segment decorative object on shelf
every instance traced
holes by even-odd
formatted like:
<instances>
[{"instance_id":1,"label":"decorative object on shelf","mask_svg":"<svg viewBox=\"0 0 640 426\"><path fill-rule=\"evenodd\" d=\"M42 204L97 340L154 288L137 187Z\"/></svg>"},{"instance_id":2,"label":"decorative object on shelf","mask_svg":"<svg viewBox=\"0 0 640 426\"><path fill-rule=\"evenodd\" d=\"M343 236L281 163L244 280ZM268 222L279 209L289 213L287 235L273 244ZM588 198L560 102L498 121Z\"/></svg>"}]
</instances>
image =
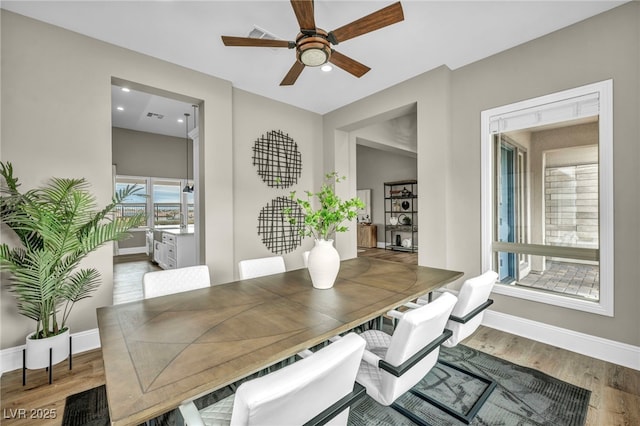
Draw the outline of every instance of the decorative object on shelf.
<instances>
[{"instance_id":1,"label":"decorative object on shelf","mask_svg":"<svg viewBox=\"0 0 640 426\"><path fill-rule=\"evenodd\" d=\"M52 349L51 361L47 350L45 365L39 364L29 341L48 339L68 332L67 321L75 302L90 297L98 288L101 282L99 271L95 268L78 268L89 254L110 241L121 240L129 236L129 230L144 224L147 218L142 214L111 217L118 204L128 197L135 196L140 189L129 185L115 194L112 202L101 210L96 211L96 197L88 190L89 184L85 179L53 178L42 187L21 193L18 189L20 185L14 176L12 163L0 163L0 175L4 178L6 186L1 187L0 208L0 220L15 232L22 245L11 248L6 243L0 244L0 268L9 273L9 279L3 282L16 297L18 313L35 321L35 331L26 338L27 350L25 362L27 368L43 368L67 358L69 354L68 336L60 339L66 340L61 349ZM48 343L43 343L46 349L59 346Z\"/></svg>"},{"instance_id":2,"label":"decorative object on shelf","mask_svg":"<svg viewBox=\"0 0 640 426\"><path fill-rule=\"evenodd\" d=\"M402 240L402 238L400 234L396 234L395 239L395 245L397 246L401 246Z\"/></svg>"},{"instance_id":3,"label":"decorative object on shelf","mask_svg":"<svg viewBox=\"0 0 640 426\"><path fill-rule=\"evenodd\" d=\"M392 216L391 217L390 215L389 220L390 225L394 226L398 225L398 217Z\"/></svg>"},{"instance_id":4,"label":"decorative object on shelf","mask_svg":"<svg viewBox=\"0 0 640 426\"><path fill-rule=\"evenodd\" d=\"M399 200L393 200L392 205L392 211L396 211L396 212L401 210L400 204Z\"/></svg>"},{"instance_id":5,"label":"decorative object on shelf","mask_svg":"<svg viewBox=\"0 0 640 426\"><path fill-rule=\"evenodd\" d=\"M410 239L403 239L401 245L405 248L411 248L412 244L412 240Z\"/></svg>"},{"instance_id":6,"label":"decorative object on shelf","mask_svg":"<svg viewBox=\"0 0 640 426\"><path fill-rule=\"evenodd\" d=\"M272 130L266 133L254 142L253 153L253 165L258 167L258 174L267 185L271 187L282 188L287 188L297 183L298 179L301 175L302 167L301 154L298 150L296 142L287 134L281 131Z\"/></svg>"},{"instance_id":7,"label":"decorative object on shelf","mask_svg":"<svg viewBox=\"0 0 640 426\"><path fill-rule=\"evenodd\" d=\"M287 197L277 197L261 209L258 218L258 235L261 236L263 244L272 252L276 254L282 254L291 252L301 245L302 240L302 236L299 231L301 227L299 224L304 220L304 214L296 202ZM290 222L289 218L295 218L295 223ZM288 211L287 216L282 212L286 210Z\"/></svg>"},{"instance_id":8,"label":"decorative object on shelf","mask_svg":"<svg viewBox=\"0 0 640 426\"><path fill-rule=\"evenodd\" d=\"M358 223L365 225L371 225L371 220L369 216L370 215L364 215L363 217L359 217L358 219Z\"/></svg>"},{"instance_id":9,"label":"decorative object on shelf","mask_svg":"<svg viewBox=\"0 0 640 426\"><path fill-rule=\"evenodd\" d=\"M410 208L410 204L409 201L403 201L401 204L402 209L404 210L408 210Z\"/></svg>"},{"instance_id":10,"label":"decorative object on shelf","mask_svg":"<svg viewBox=\"0 0 640 426\"><path fill-rule=\"evenodd\" d=\"M408 188L404 187L401 191L401 195L404 197L410 197L412 196L412 192L406 189Z\"/></svg>"},{"instance_id":11,"label":"decorative object on shelf","mask_svg":"<svg viewBox=\"0 0 640 426\"><path fill-rule=\"evenodd\" d=\"M411 219L408 215L404 214L402 214L398 216L398 221L400 225L410 225L411 223Z\"/></svg>"},{"instance_id":12,"label":"decorative object on shelf","mask_svg":"<svg viewBox=\"0 0 640 426\"><path fill-rule=\"evenodd\" d=\"M296 228L300 236L312 236L316 241L314 248L310 252L308 260L308 268L314 288L324 289L332 287L339 270L340 265L338 252L333 246L333 240L329 238L337 232L344 232L349 229L342 222L356 220L358 210L364 206L363 202L357 197L343 201L334 192L334 184L340 182L346 177L339 177L336 172L327 174L319 192L315 193L306 190L307 199L297 198L295 190L291 192L290 199L299 206L305 216L302 220L292 215L292 208L284 208L283 213L291 225ZM315 197L319 201L320 208L314 209L312 203ZM330 250L335 251L334 255L327 254Z\"/></svg>"}]
</instances>

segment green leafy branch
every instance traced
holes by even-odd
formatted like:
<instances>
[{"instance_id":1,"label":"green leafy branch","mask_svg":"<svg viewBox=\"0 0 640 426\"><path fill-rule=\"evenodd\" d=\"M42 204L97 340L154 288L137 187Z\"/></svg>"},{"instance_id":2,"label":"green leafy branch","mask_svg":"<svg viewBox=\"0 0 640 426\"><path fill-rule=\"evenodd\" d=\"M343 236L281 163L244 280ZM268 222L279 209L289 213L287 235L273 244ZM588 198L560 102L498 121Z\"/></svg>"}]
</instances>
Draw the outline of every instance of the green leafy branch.
<instances>
[{"instance_id":1,"label":"green leafy branch","mask_svg":"<svg viewBox=\"0 0 640 426\"><path fill-rule=\"evenodd\" d=\"M348 230L348 226L342 225L346 221L350 221L356 219L358 210L364 207L364 203L357 197L344 201L334 193L334 185L347 178L338 176L336 172L325 174L325 180L318 192L305 191L306 198L298 198L295 191L290 192L290 198L295 201L302 210L304 215L304 221L300 224L292 214L291 208L282 209L287 221L295 226L299 225L299 232L304 236L310 236L316 239L328 239L337 232L344 232ZM319 204L319 209L314 209L314 200Z\"/></svg>"}]
</instances>

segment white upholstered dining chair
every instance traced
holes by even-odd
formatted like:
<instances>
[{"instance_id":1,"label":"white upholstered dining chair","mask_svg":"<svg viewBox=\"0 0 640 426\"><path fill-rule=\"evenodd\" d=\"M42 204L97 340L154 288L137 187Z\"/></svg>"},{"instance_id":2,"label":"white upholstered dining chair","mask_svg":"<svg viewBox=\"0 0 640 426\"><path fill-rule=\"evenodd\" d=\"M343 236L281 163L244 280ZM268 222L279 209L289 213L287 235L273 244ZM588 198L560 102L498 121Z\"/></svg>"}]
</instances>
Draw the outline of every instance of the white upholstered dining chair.
<instances>
[{"instance_id":1,"label":"white upholstered dining chair","mask_svg":"<svg viewBox=\"0 0 640 426\"><path fill-rule=\"evenodd\" d=\"M238 263L238 267L240 276L240 279L247 279L274 274L277 273L286 272L284 260L282 256L273 256L271 257L260 258L243 260Z\"/></svg>"},{"instance_id":2,"label":"white upholstered dining chair","mask_svg":"<svg viewBox=\"0 0 640 426\"><path fill-rule=\"evenodd\" d=\"M204 265L198 265L187 267L149 272L145 273L143 277L143 293L144 299L146 299L198 289L207 287L211 285L209 270L208 266Z\"/></svg>"},{"instance_id":3,"label":"white upholstered dining chair","mask_svg":"<svg viewBox=\"0 0 640 426\"><path fill-rule=\"evenodd\" d=\"M368 330L360 334L367 342L363 359L356 378L357 382L364 386L368 395L381 404L392 408L415 421L405 409L393 401L420 382L436 363L438 359L440 344L450 336L451 332L445 330L445 325L457 300L454 295L445 294L432 303L405 312L391 311L388 314L399 320L394 332L390 335L380 330Z\"/></svg>"},{"instance_id":4,"label":"white upholstered dining chair","mask_svg":"<svg viewBox=\"0 0 640 426\"><path fill-rule=\"evenodd\" d=\"M209 406L198 410L193 402L182 404L179 408L187 426L219 425L289 425L322 424L329 418L327 425L347 425L349 406L353 401L364 394L364 389L354 390L355 379L365 346L364 340L355 333L350 333L343 338L313 353L307 350L305 358L272 373L243 383L238 388L236 393Z\"/></svg>"},{"instance_id":5,"label":"white upholstered dining chair","mask_svg":"<svg viewBox=\"0 0 640 426\"><path fill-rule=\"evenodd\" d=\"M446 347L453 347L474 333L482 322L485 310L494 302L489 297L498 275L495 271L490 270L478 276L466 280L458 291L445 289L435 292L435 299L430 302L426 299L418 299L417 304L407 304L408 307L427 306L436 302L446 294L457 294L458 300L452 311L446 326L453 333L442 345ZM496 386L496 382L484 376L478 375L461 367L438 359L438 363L459 371L484 383L485 387L481 394L466 412L460 412L445 404L418 391L412 391L413 394L434 405L466 424L470 423L486 401Z\"/></svg>"},{"instance_id":6,"label":"white upholstered dining chair","mask_svg":"<svg viewBox=\"0 0 640 426\"><path fill-rule=\"evenodd\" d=\"M442 344L446 347L452 347L468 337L476 331L482 321L486 308L494 302L489 297L495 282L498 277L497 273L491 270L489 270L480 275L466 280L461 287L459 291L445 288L435 291L434 298L446 293L450 293L458 296L458 301L452 311L451 316L447 324L446 328L452 331L452 336ZM416 303L423 305L429 303L427 299L420 298Z\"/></svg>"}]
</instances>

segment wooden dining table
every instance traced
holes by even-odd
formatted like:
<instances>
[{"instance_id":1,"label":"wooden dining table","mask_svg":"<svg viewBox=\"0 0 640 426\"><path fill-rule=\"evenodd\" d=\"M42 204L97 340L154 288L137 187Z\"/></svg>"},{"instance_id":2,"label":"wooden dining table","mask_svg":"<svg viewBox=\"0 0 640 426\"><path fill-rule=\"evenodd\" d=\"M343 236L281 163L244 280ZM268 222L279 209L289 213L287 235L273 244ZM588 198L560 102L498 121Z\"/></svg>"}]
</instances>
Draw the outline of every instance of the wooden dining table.
<instances>
[{"instance_id":1,"label":"wooden dining table","mask_svg":"<svg viewBox=\"0 0 640 426\"><path fill-rule=\"evenodd\" d=\"M97 315L103 357L110 417L112 425L136 425L176 408L180 404L221 388L326 340L334 335L348 331L380 316L390 310L455 280L462 276L460 272L362 257L343 261L335 284L331 289L321 290L313 288L307 269L302 269L251 279L232 282L207 288L119 305L98 308Z\"/></svg>"}]
</instances>

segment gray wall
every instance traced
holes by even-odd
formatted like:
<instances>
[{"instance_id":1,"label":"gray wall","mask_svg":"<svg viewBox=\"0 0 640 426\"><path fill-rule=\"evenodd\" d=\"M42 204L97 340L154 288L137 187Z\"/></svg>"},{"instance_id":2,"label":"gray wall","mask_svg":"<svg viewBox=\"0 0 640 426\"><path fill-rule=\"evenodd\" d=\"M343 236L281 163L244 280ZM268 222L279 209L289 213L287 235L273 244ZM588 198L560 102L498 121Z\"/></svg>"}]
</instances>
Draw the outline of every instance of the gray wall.
<instances>
[{"instance_id":1,"label":"gray wall","mask_svg":"<svg viewBox=\"0 0 640 426\"><path fill-rule=\"evenodd\" d=\"M419 209L420 240L432 243L419 251L419 264L457 269L469 276L480 272L480 111L609 78L614 79L615 316L610 318L498 295L494 307L497 311L633 345L640 345L638 302L640 295L637 268L640 251L639 143L640 5L634 1L611 11L455 71L443 66L321 117L297 109L292 119L250 127L242 137L234 133L263 113L272 117L290 108L259 98L261 109L248 105L257 98L232 89L230 83L6 12L2 10L2 105L1 159L12 161L25 189L38 185L51 176L85 176L92 184L100 202L106 204L111 196L110 105L111 77L115 77L184 95L191 102L201 103L201 119L204 124L200 160L203 221L202 246L215 283L233 280L237 258L262 252L254 238L247 243L233 232L246 237L254 232L252 206L240 201L265 190L247 166L246 149L258 132L281 126L305 144L302 160L313 164L303 172L300 189L317 188L324 172L335 170L347 175L349 184L338 191L355 196L356 166L355 138L349 138L349 132L372 124L371 118L416 103L419 201L434 208ZM73 332L96 327L95 308L112 302L112 263L110 246L90 256L87 263L99 268L105 283L94 298L80 302L72 315ZM1 312L2 349L22 344L33 324L16 314L13 298L2 289ZM356 255L355 228L335 241L344 258ZM297 122L323 127L319 130L301 130ZM38 116L38 126L33 126L33 116ZM246 216L242 226L235 223Z\"/></svg>"},{"instance_id":2,"label":"gray wall","mask_svg":"<svg viewBox=\"0 0 640 426\"><path fill-rule=\"evenodd\" d=\"M112 132L112 160L116 167L117 174L122 175L184 179L187 174L187 155L191 155L192 147L192 140L188 142L189 146L185 150L185 138L181 138L113 127ZM191 160L189 160L189 174L192 178L193 170Z\"/></svg>"},{"instance_id":3,"label":"gray wall","mask_svg":"<svg viewBox=\"0 0 640 426\"><path fill-rule=\"evenodd\" d=\"M640 3L632 2L525 44L453 71L443 66L328 114L324 118L325 164L343 164L343 152L336 148L346 143L339 133L352 130L374 117L412 102L417 102L418 130L418 174L420 203L434 208L419 210L419 240L432 242L439 250L419 250L419 264L446 267L464 272L467 277L481 273L480 115L483 110L611 78L614 82L615 314L613 318L551 306L497 294L492 310L632 345L640 345L639 316L637 306L640 295L637 266L640 255L640 178L637 165L640 159L638 126L640 90ZM355 176L356 167L348 169Z\"/></svg>"},{"instance_id":4,"label":"gray wall","mask_svg":"<svg viewBox=\"0 0 640 426\"><path fill-rule=\"evenodd\" d=\"M612 78L614 91L614 162L615 314L613 318L546 305L511 297L496 295L495 309L501 312L633 345L640 345L639 318L637 304L640 299L637 266L639 256L640 202L638 164L640 153L638 149L640 137L638 129L639 105L640 4L633 2L502 53L454 71L452 79L452 138L449 170L455 170L454 197L449 197L447 232L449 236L448 256L453 266L460 267L467 273L479 273L480 225L480 186L480 111L529 98Z\"/></svg>"},{"instance_id":5,"label":"gray wall","mask_svg":"<svg viewBox=\"0 0 640 426\"><path fill-rule=\"evenodd\" d=\"M277 197L288 197L291 191L296 191L301 196L305 190L316 191L323 176L321 168L317 160L321 158L321 129L322 117L318 115L241 90L234 89L233 96L234 166L233 178L234 184L234 223L235 257L237 261L274 255L265 245L257 232L258 218L261 209ZM252 160L254 141L272 130L279 130L287 134L294 140L301 155L302 172L297 184L287 188L274 188L267 185L258 174ZM313 240L307 237L296 250L283 254L287 269L297 269L303 267L302 253L313 248Z\"/></svg>"},{"instance_id":6,"label":"gray wall","mask_svg":"<svg viewBox=\"0 0 640 426\"><path fill-rule=\"evenodd\" d=\"M417 179L417 161L415 158L376 149L360 145L357 145L357 185L358 189L371 189L372 223L377 225L377 239L378 243L384 242L384 182L397 181L411 179Z\"/></svg>"},{"instance_id":7,"label":"gray wall","mask_svg":"<svg viewBox=\"0 0 640 426\"><path fill-rule=\"evenodd\" d=\"M107 204L112 198L111 84L113 79L135 83L131 87L135 89L156 88L180 97L182 101L199 104L201 125L199 186L202 217L200 237L204 263L209 266L214 284L231 281L237 275L235 245L246 247L246 243L234 237L235 223L234 204L237 197L253 197L253 191L265 191L262 186L234 188L234 177L243 173L235 170L233 126L243 126L241 119L257 115L255 107L249 115L240 107L234 107L234 91L228 82L5 11L1 10L1 32L2 53L1 74L2 100L1 156L3 161L11 161L24 189L34 188L53 176L87 178L101 205ZM112 304L113 274L112 246L106 246L89 256L85 265L96 267L101 274L103 283L94 297L78 302L71 316L70 326L73 333L96 328L96 308ZM17 314L14 297L3 286L1 290L0 313L1 332L0 349L24 344L25 337L34 327L32 321ZM260 131L270 129L271 125L296 130L299 121L305 125L322 119L316 114L297 110L293 118L281 117L279 122L260 127ZM305 188L317 187L314 171L321 160L320 143L315 154L307 154L304 181ZM263 100L261 104L265 110L281 111L281 104ZM3 241L16 242L3 226L1 236ZM314 129L300 133L300 139L311 145L314 141L306 138ZM251 173L245 157L239 160L246 173ZM249 128L251 140L257 135ZM242 248L237 255L244 255Z\"/></svg>"}]
</instances>

